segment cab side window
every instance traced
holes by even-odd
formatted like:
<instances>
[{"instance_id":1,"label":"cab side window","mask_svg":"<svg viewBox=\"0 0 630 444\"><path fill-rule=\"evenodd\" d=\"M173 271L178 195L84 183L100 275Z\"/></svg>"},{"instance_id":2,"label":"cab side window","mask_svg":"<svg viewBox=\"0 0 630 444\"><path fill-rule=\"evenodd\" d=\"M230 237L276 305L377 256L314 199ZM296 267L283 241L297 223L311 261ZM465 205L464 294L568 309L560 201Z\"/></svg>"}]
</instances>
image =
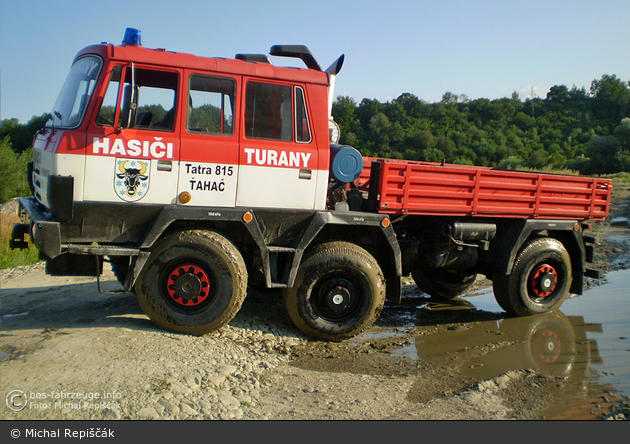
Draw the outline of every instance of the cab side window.
<instances>
[{"instance_id":1,"label":"cab side window","mask_svg":"<svg viewBox=\"0 0 630 444\"><path fill-rule=\"evenodd\" d=\"M307 143L311 141L311 135L309 122L304 95L304 91L301 87L295 86L295 102L296 142Z\"/></svg>"},{"instance_id":2,"label":"cab side window","mask_svg":"<svg viewBox=\"0 0 630 444\"><path fill-rule=\"evenodd\" d=\"M247 83L246 89L245 122L245 137L249 138L268 139L286 141L294 141L300 143L309 143L312 139L304 91L302 87L294 86L271 84L251 81Z\"/></svg>"},{"instance_id":3,"label":"cab side window","mask_svg":"<svg viewBox=\"0 0 630 444\"><path fill-rule=\"evenodd\" d=\"M288 141L293 141L292 126L292 87L285 85L280 85L255 82L248 82L246 89L245 129L247 138L269 139Z\"/></svg>"},{"instance_id":4,"label":"cab side window","mask_svg":"<svg viewBox=\"0 0 630 444\"><path fill-rule=\"evenodd\" d=\"M198 75L191 75L189 81L188 103L186 128L189 132L194 133L222 135L231 135L234 131L234 110L236 82L232 79Z\"/></svg>"},{"instance_id":5,"label":"cab side window","mask_svg":"<svg viewBox=\"0 0 630 444\"><path fill-rule=\"evenodd\" d=\"M125 67L119 66L113 70L101 108L96 119L96 123L102 126L116 126L120 128L127 128L146 129L160 131L173 131L175 122L178 74L171 72L137 68L129 66Z\"/></svg>"}]
</instances>

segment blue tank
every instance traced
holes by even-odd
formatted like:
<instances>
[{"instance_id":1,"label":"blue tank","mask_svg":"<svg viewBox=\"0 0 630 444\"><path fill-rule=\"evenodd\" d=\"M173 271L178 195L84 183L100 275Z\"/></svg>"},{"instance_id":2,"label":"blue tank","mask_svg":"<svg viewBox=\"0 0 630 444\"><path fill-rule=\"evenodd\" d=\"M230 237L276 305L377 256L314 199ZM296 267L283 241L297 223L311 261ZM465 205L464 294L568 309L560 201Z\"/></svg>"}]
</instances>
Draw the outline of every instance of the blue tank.
<instances>
[{"instance_id":1,"label":"blue tank","mask_svg":"<svg viewBox=\"0 0 630 444\"><path fill-rule=\"evenodd\" d=\"M330 171L334 179L343 183L348 183L352 182L358 178L363 168L363 160L361 154L354 148L350 146L331 144L331 156Z\"/></svg>"}]
</instances>

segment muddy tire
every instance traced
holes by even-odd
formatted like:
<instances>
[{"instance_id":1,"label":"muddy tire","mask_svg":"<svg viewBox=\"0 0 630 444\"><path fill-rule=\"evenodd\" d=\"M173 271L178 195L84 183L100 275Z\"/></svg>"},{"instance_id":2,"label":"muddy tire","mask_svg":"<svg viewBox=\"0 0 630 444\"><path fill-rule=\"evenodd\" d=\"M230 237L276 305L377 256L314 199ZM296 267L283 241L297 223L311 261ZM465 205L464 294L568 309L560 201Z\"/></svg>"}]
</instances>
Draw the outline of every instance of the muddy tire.
<instances>
[{"instance_id":1,"label":"muddy tire","mask_svg":"<svg viewBox=\"0 0 630 444\"><path fill-rule=\"evenodd\" d=\"M238 312L246 295L247 281L247 270L241 255L236 247L224 237L214 232L201 230L192 230L171 234L156 243L146 264L139 276L135 288L139 304L143 310L157 326L170 331L189 334L200 335L215 331L229 322Z\"/></svg>"},{"instance_id":2,"label":"muddy tire","mask_svg":"<svg viewBox=\"0 0 630 444\"><path fill-rule=\"evenodd\" d=\"M373 324L379 317L385 301L385 280L379 265L372 255L362 248L350 243L342 242L330 242L316 247L311 254L306 257L299 268L294 286L283 291L285 306L290 319L299 330L312 338L333 341L338 341L352 337Z\"/></svg>"},{"instance_id":3,"label":"muddy tire","mask_svg":"<svg viewBox=\"0 0 630 444\"><path fill-rule=\"evenodd\" d=\"M495 273L493 277L493 288L497 302L508 314L516 316L524 316L548 312L559 308L568 295L569 290L572 280L572 269L569 255L562 243L552 238L537 238L525 244L517 256L511 274Z\"/></svg>"},{"instance_id":4,"label":"muddy tire","mask_svg":"<svg viewBox=\"0 0 630 444\"><path fill-rule=\"evenodd\" d=\"M477 275L462 272L437 269L420 268L411 272L415 283L421 291L433 297L444 299L452 299L464 293L474 284Z\"/></svg>"}]
</instances>

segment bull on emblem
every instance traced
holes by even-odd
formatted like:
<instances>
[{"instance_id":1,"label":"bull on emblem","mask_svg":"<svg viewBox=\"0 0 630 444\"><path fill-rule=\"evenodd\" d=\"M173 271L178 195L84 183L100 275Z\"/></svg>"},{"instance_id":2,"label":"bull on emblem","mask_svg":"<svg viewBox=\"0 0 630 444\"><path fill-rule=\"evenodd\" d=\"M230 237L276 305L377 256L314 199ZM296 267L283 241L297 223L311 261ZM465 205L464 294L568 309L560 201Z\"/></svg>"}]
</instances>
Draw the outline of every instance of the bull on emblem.
<instances>
[{"instance_id":1,"label":"bull on emblem","mask_svg":"<svg viewBox=\"0 0 630 444\"><path fill-rule=\"evenodd\" d=\"M114 182L115 191L120 199L131 202L139 200L148 192L149 184L150 164L149 160L116 159L116 168Z\"/></svg>"}]
</instances>

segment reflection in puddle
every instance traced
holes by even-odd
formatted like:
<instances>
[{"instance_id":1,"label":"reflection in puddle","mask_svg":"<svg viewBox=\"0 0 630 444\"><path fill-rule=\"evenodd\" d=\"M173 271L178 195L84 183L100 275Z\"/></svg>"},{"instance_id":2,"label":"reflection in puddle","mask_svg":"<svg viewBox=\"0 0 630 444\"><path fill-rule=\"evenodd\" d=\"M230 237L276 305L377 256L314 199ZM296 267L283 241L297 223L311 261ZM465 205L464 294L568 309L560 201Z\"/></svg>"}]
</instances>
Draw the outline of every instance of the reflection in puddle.
<instances>
[{"instance_id":1,"label":"reflection in puddle","mask_svg":"<svg viewBox=\"0 0 630 444\"><path fill-rule=\"evenodd\" d=\"M604 284L586 291L584 297L576 297L565 302L562 307L562 311L568 315L581 315L590 322L602 325L601 330L591 336L596 340L602 360L592 367L597 371L597 382L604 384L612 384L620 391L630 397L630 269L608 272Z\"/></svg>"},{"instance_id":2,"label":"reflection in puddle","mask_svg":"<svg viewBox=\"0 0 630 444\"><path fill-rule=\"evenodd\" d=\"M577 371L584 374L584 364L588 364L597 352L591 341L586 340L586 331L598 327L586 325L582 317L568 317L559 311L542 315L518 318L508 318L492 321L474 322L461 327L440 328L436 332L415 336L415 346L418 359L428 361L435 364L456 367L461 374L478 380L494 378L510 370L525 369L533 369L543 374L558 376L566 376Z\"/></svg>"},{"instance_id":3,"label":"reflection in puddle","mask_svg":"<svg viewBox=\"0 0 630 444\"><path fill-rule=\"evenodd\" d=\"M573 407L580 408L589 399L608 399L613 392L622 396L630 396L630 269L608 273L604 284L586 291L584 296L568 299L559 311L542 315L517 318L508 318L496 302L491 287L479 290L462 298L449 301L437 301L421 295L414 297L411 303L398 312L392 311L387 322L408 327L414 335L412 344L406 343L392 352L394 357L411 359L449 368L465 377L477 380L492 379L510 370L533 369L544 375L559 378L562 382L552 388L556 412L566 411Z\"/></svg>"}]
</instances>

